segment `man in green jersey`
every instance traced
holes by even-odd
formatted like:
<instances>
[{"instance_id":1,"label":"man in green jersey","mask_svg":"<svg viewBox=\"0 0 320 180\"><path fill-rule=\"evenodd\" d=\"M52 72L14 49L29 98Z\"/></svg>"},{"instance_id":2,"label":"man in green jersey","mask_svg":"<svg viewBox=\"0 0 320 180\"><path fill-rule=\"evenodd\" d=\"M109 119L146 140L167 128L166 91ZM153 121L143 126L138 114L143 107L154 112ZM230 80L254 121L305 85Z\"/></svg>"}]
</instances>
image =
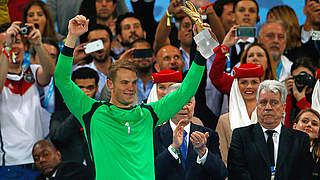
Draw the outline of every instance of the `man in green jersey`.
<instances>
[{"instance_id":1,"label":"man in green jersey","mask_svg":"<svg viewBox=\"0 0 320 180\"><path fill-rule=\"evenodd\" d=\"M107 84L111 91L111 98L110 103L100 102L88 97L80 90L78 86L71 81L71 72L73 59L72 55L77 39L88 30L88 21L83 15L79 15L69 21L68 34L64 47L59 57L55 72L55 82L61 93L68 108L79 121L84 128L89 148L90 154L95 166L95 176L97 180L151 180L155 178L154 171L153 130L155 126L168 120L174 116L194 95L200 82L205 66L206 61L198 52L196 55L192 65L185 79L177 90L164 97L159 101L148 104L142 104L134 107L130 106L134 99L137 89L137 73L134 65L127 61L123 60L119 60L112 64L109 70Z\"/></svg>"}]
</instances>

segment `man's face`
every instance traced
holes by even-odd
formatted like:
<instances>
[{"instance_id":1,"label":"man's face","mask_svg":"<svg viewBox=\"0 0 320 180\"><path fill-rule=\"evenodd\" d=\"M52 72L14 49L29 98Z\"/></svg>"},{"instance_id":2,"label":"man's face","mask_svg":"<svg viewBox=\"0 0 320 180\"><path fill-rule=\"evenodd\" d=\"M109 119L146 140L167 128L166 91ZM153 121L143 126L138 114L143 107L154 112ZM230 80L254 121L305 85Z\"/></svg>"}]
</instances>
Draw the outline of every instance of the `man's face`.
<instances>
[{"instance_id":1,"label":"man's face","mask_svg":"<svg viewBox=\"0 0 320 180\"><path fill-rule=\"evenodd\" d=\"M257 102L257 114L259 123L264 127L268 129L274 129L280 122L281 124L282 115L284 114L285 110L285 105L281 101L280 93L275 93L267 91L263 89L260 93L260 95Z\"/></svg>"},{"instance_id":2,"label":"man's face","mask_svg":"<svg viewBox=\"0 0 320 180\"><path fill-rule=\"evenodd\" d=\"M114 5L113 0L96 0L96 8L97 18L103 19L107 19L106 20L111 17L112 17L113 12L115 9L115 3Z\"/></svg>"},{"instance_id":3,"label":"man's face","mask_svg":"<svg viewBox=\"0 0 320 180\"><path fill-rule=\"evenodd\" d=\"M51 58L50 60L52 60L53 64L56 65L57 58L58 56L58 52L56 48L54 48L56 47L50 44L44 43L43 44L44 49L48 52L48 53ZM36 55L33 61L32 59L31 62L33 64L40 64L40 60L38 55Z\"/></svg>"},{"instance_id":4,"label":"man's face","mask_svg":"<svg viewBox=\"0 0 320 180\"><path fill-rule=\"evenodd\" d=\"M178 34L178 39L179 39L182 46L182 47L191 48L192 44L192 23L190 19L187 16L182 20Z\"/></svg>"},{"instance_id":5,"label":"man's face","mask_svg":"<svg viewBox=\"0 0 320 180\"><path fill-rule=\"evenodd\" d=\"M171 69L177 71L182 71L184 68L184 62L182 61L182 57L180 51L176 47L172 46L165 46L158 51L157 56L157 65L159 69L159 71L167 69Z\"/></svg>"},{"instance_id":6,"label":"man's face","mask_svg":"<svg viewBox=\"0 0 320 180\"><path fill-rule=\"evenodd\" d=\"M255 3L253 1L249 0L243 0L239 2L238 2L236 7L235 10L235 20L238 25L246 27L252 27L256 24L258 15L257 11L257 7Z\"/></svg>"},{"instance_id":7,"label":"man's face","mask_svg":"<svg viewBox=\"0 0 320 180\"><path fill-rule=\"evenodd\" d=\"M281 24L274 22L272 22L262 27L262 28L260 31L262 32L258 39L259 43L260 43L264 44L269 51L272 56L273 56L274 60L278 60L284 51L286 45L285 32L285 31L281 25Z\"/></svg>"},{"instance_id":8,"label":"man's face","mask_svg":"<svg viewBox=\"0 0 320 180\"><path fill-rule=\"evenodd\" d=\"M60 164L61 160L61 156L60 152L54 149L50 146L49 146L47 142L39 142L34 148L32 152L32 153L36 168L40 170L45 175L51 175L59 164Z\"/></svg>"},{"instance_id":9,"label":"man's face","mask_svg":"<svg viewBox=\"0 0 320 180\"><path fill-rule=\"evenodd\" d=\"M128 45L137 39L145 38L145 32L142 28L141 22L137 18L131 17L127 17L129 18L125 18L120 24L121 28L121 35L119 36L119 40L122 44L127 45Z\"/></svg>"},{"instance_id":10,"label":"man's face","mask_svg":"<svg viewBox=\"0 0 320 180\"><path fill-rule=\"evenodd\" d=\"M111 99L113 104L119 107L126 107L131 106L129 105L133 103L136 93L137 89L137 77L136 73L127 69L120 68L117 72L116 75L115 79L112 81L108 80L108 85L112 93L111 95Z\"/></svg>"},{"instance_id":11,"label":"man's face","mask_svg":"<svg viewBox=\"0 0 320 180\"><path fill-rule=\"evenodd\" d=\"M153 55L152 57L146 58L134 58L134 62L136 65L139 71L146 72L148 72L151 68L152 70L153 62L154 64L154 59L155 59ZM151 47L149 43L145 42L136 42L138 43L134 43L133 48L140 49L151 49Z\"/></svg>"},{"instance_id":12,"label":"man's face","mask_svg":"<svg viewBox=\"0 0 320 180\"><path fill-rule=\"evenodd\" d=\"M105 30L100 29L98 30L94 30L90 32L89 31L88 38L88 42L92 42L97 40L101 40L103 41L104 49L91 53L91 55L94 59L95 60L99 62L105 62L108 58L110 54L110 49L111 45L108 32Z\"/></svg>"},{"instance_id":13,"label":"man's face","mask_svg":"<svg viewBox=\"0 0 320 180\"><path fill-rule=\"evenodd\" d=\"M172 120L176 125L180 120L184 119L189 120L191 120L191 117L192 119L194 113L195 101L194 97L184 106L183 107L172 119Z\"/></svg>"},{"instance_id":14,"label":"man's face","mask_svg":"<svg viewBox=\"0 0 320 180\"><path fill-rule=\"evenodd\" d=\"M87 79L75 79L75 84L89 97L94 98L95 95L98 90L98 85L96 83L94 78L91 78Z\"/></svg>"},{"instance_id":15,"label":"man's face","mask_svg":"<svg viewBox=\"0 0 320 180\"><path fill-rule=\"evenodd\" d=\"M220 18L226 32L229 32L230 28L234 25L235 25L236 21L235 23L235 18L233 10L233 3L229 3L231 4L227 4L222 7L224 8Z\"/></svg>"},{"instance_id":16,"label":"man's face","mask_svg":"<svg viewBox=\"0 0 320 180\"><path fill-rule=\"evenodd\" d=\"M22 36L18 35L16 36L16 40L12 45L13 52L14 52L16 56L15 61L16 59L16 64L22 64L24 57L24 45L21 39L21 37Z\"/></svg>"},{"instance_id":17,"label":"man's face","mask_svg":"<svg viewBox=\"0 0 320 180\"><path fill-rule=\"evenodd\" d=\"M320 26L320 3L318 2L311 1L309 0L305 6L303 10L303 12L311 22L311 25L316 26Z\"/></svg>"}]
</instances>

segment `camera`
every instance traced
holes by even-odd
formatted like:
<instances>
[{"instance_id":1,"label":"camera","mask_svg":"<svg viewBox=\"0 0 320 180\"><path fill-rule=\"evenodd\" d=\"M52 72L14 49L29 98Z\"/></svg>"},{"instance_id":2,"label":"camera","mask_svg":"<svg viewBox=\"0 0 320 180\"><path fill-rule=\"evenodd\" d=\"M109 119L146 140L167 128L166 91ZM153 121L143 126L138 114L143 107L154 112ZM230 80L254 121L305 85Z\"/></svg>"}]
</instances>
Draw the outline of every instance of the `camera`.
<instances>
[{"instance_id":1,"label":"camera","mask_svg":"<svg viewBox=\"0 0 320 180\"><path fill-rule=\"evenodd\" d=\"M238 37L255 37L256 35L256 28L254 27L238 27L236 28L236 32L235 36Z\"/></svg>"},{"instance_id":2,"label":"camera","mask_svg":"<svg viewBox=\"0 0 320 180\"><path fill-rule=\"evenodd\" d=\"M307 86L310 88L312 88L314 85L315 81L314 77L313 77L307 73L303 71L298 74L299 75L293 76L293 78L294 80L297 88L300 93L306 85Z\"/></svg>"},{"instance_id":3,"label":"camera","mask_svg":"<svg viewBox=\"0 0 320 180\"><path fill-rule=\"evenodd\" d=\"M33 28L24 24L21 24L20 27L20 34L23 35L28 35L31 31L32 29Z\"/></svg>"},{"instance_id":4,"label":"camera","mask_svg":"<svg viewBox=\"0 0 320 180\"><path fill-rule=\"evenodd\" d=\"M103 41L101 40L97 40L92 42L91 42L87 44L84 46L85 50L84 50L86 54L92 53L93 52L98 51L104 48Z\"/></svg>"},{"instance_id":5,"label":"camera","mask_svg":"<svg viewBox=\"0 0 320 180\"><path fill-rule=\"evenodd\" d=\"M135 49L133 52L133 57L136 58L149 58L153 56L153 50L151 49Z\"/></svg>"}]
</instances>

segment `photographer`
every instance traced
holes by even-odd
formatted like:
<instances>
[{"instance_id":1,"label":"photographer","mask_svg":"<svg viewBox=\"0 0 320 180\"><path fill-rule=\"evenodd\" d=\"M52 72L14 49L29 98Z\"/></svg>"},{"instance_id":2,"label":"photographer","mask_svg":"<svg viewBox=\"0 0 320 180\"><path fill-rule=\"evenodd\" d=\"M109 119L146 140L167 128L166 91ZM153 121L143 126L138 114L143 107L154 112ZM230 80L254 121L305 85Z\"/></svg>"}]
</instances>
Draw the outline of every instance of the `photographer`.
<instances>
[{"instance_id":1,"label":"photographer","mask_svg":"<svg viewBox=\"0 0 320 180\"><path fill-rule=\"evenodd\" d=\"M315 71L312 59L306 57L298 58L291 68L291 76L286 77L285 83L288 93L286 101L286 105L285 126L288 127L292 127L294 119L298 113L302 110L306 108L311 108L311 101L312 93L315 82Z\"/></svg>"},{"instance_id":2,"label":"photographer","mask_svg":"<svg viewBox=\"0 0 320 180\"><path fill-rule=\"evenodd\" d=\"M40 120L40 113L41 109L39 93L36 86L46 86L50 81L50 79L54 72L54 66L51 60L41 41L41 34L39 30L35 28L33 24L26 24L22 25L21 22L13 22L6 32L6 44L2 50L0 57L0 127L1 135L0 144L1 148L0 153L0 175L1 179L8 179L8 177L16 177L16 179L32 179L40 173L32 169L33 159L31 153L32 147L35 142L44 138ZM22 67L22 63L24 58L25 44L27 40L34 48L40 60L40 65L36 65L32 64L27 67ZM27 30L22 32L23 27Z\"/></svg>"}]
</instances>

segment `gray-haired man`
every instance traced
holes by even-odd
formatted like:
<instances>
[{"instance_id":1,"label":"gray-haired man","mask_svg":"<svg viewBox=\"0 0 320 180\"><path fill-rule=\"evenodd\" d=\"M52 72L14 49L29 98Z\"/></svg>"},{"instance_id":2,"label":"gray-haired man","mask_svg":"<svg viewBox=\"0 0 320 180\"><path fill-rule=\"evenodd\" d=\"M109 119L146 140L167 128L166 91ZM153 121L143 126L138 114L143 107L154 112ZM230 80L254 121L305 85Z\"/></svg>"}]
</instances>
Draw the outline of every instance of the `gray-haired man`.
<instances>
[{"instance_id":1,"label":"gray-haired man","mask_svg":"<svg viewBox=\"0 0 320 180\"><path fill-rule=\"evenodd\" d=\"M231 143L228 155L228 160L229 180L237 179L238 180L249 180L253 179L257 180L276 179L287 180L294 179L305 180L310 179L312 159L310 151L309 140L308 135L285 127L281 124L282 117L285 111L285 102L287 93L284 85L278 81L272 80L266 80L259 85L257 96L257 109L258 123L246 127L235 129L233 132Z\"/></svg>"}]
</instances>

